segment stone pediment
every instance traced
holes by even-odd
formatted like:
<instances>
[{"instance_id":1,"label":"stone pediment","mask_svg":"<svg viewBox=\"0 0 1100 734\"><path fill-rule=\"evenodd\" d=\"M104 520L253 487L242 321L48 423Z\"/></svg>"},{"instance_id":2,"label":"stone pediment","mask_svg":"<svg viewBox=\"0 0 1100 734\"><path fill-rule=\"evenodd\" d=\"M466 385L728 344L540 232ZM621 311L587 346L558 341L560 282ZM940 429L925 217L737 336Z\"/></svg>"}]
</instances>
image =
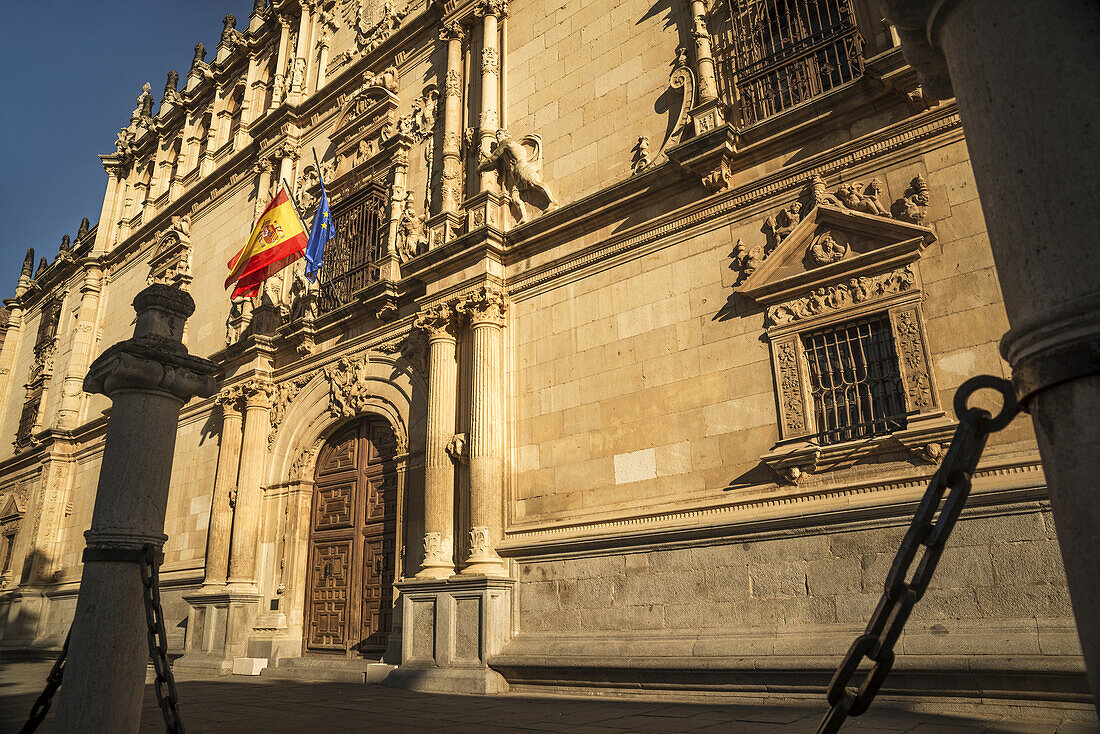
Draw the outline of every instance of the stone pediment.
<instances>
[{"instance_id":1,"label":"stone pediment","mask_svg":"<svg viewBox=\"0 0 1100 734\"><path fill-rule=\"evenodd\" d=\"M881 216L863 213L827 204L818 204L804 217L799 218L797 209L787 215L787 228L769 219L769 241L750 249L739 241L734 253L734 268L741 271L741 279L734 289L762 305L775 304L839 282L892 270L915 261L926 246L936 240L931 228Z\"/></svg>"},{"instance_id":2,"label":"stone pediment","mask_svg":"<svg viewBox=\"0 0 1100 734\"><path fill-rule=\"evenodd\" d=\"M341 198L348 193L350 180L359 177L347 175L354 171L372 168L386 156L386 142L394 136L399 100L397 93L397 70L391 67L376 75L366 75L361 86L353 92L341 106L336 127L331 137L332 151L334 155L335 171L330 187L330 193L335 200Z\"/></svg>"},{"instance_id":3,"label":"stone pediment","mask_svg":"<svg viewBox=\"0 0 1100 734\"><path fill-rule=\"evenodd\" d=\"M22 499L19 494L12 492L0 506L0 524L19 519L25 514L25 510Z\"/></svg>"}]
</instances>

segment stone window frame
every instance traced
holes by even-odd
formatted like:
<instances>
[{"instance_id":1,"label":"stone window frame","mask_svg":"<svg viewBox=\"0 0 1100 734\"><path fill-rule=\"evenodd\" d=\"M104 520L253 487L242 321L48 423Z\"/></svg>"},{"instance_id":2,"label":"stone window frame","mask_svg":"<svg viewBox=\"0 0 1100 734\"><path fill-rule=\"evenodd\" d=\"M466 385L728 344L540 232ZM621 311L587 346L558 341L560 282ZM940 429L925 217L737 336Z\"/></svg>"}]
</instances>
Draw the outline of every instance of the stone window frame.
<instances>
[{"instance_id":1,"label":"stone window frame","mask_svg":"<svg viewBox=\"0 0 1100 734\"><path fill-rule=\"evenodd\" d=\"M875 214L846 207L818 186L804 215L793 205L785 219L769 217L763 229L772 234L765 243L751 248L739 240L732 256L740 277L733 289L764 308L764 340L768 343L776 397L779 441L760 459L788 482L797 483L811 473L851 464L869 456L901 453L904 457L936 462L956 425L941 407L922 306L925 299L918 263L922 251L936 239L931 228L881 212ZM818 439L803 339L808 334L876 316L889 319L901 379L906 410L906 428L881 434L824 445Z\"/></svg>"}]
</instances>

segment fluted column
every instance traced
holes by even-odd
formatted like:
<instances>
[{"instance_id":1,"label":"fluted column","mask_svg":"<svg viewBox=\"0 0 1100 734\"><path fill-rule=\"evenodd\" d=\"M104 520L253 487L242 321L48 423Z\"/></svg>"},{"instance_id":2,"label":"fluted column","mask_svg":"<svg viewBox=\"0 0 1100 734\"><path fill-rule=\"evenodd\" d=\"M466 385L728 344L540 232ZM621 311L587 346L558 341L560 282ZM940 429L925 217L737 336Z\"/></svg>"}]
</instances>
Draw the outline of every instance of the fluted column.
<instances>
[{"instance_id":1,"label":"fluted column","mask_svg":"<svg viewBox=\"0 0 1100 734\"><path fill-rule=\"evenodd\" d=\"M692 29L691 33L694 42L696 69L699 79L699 104L705 103L717 98L718 94L715 69L710 42L710 36L707 26L707 11L703 0L691 0L690 5L692 20Z\"/></svg>"},{"instance_id":2,"label":"fluted column","mask_svg":"<svg viewBox=\"0 0 1100 734\"><path fill-rule=\"evenodd\" d=\"M70 430L78 426L80 410L84 402L83 387L84 376L91 361L95 342L95 332L98 319L103 270L99 257L93 256L82 261L85 272L84 281L81 287L81 299L75 323L70 359L62 385L61 398L57 413L57 427L63 430Z\"/></svg>"},{"instance_id":3,"label":"fluted column","mask_svg":"<svg viewBox=\"0 0 1100 734\"><path fill-rule=\"evenodd\" d=\"M475 12L482 20L482 33L483 43L481 63L481 105L479 123L479 151L485 155L489 155L491 143L499 126L499 106L500 90L499 83L500 57L498 23L498 18L507 14L508 10L507 0L483 0ZM495 191L497 186L496 173L491 170L480 173L479 191Z\"/></svg>"},{"instance_id":4,"label":"fluted column","mask_svg":"<svg viewBox=\"0 0 1100 734\"><path fill-rule=\"evenodd\" d=\"M245 415L234 514L229 565L229 585L239 590L255 590L257 583L257 558L260 534L262 491L261 486L268 433L270 429L269 409L273 388L266 379L254 378L244 383Z\"/></svg>"},{"instance_id":5,"label":"fluted column","mask_svg":"<svg viewBox=\"0 0 1100 734\"><path fill-rule=\"evenodd\" d=\"M305 0L300 3L299 27L293 65L291 71L289 102L296 104L301 100L304 95L305 89L307 61L306 56L309 45L310 30L312 19L312 2Z\"/></svg>"},{"instance_id":6,"label":"fluted column","mask_svg":"<svg viewBox=\"0 0 1100 734\"><path fill-rule=\"evenodd\" d=\"M1096 702L1100 699L1100 497L1095 489L1100 467L1100 420L1100 288L1095 206L1088 203L1099 200L1100 99L1081 90L1093 87L1100 60L1100 6L1093 0L1048 0L1042 4L988 0L884 0L881 5L888 19L898 27L905 57L921 72L923 88L939 99L956 96L1011 329L1002 339L1001 350L1012 369L1017 394L1034 423L1083 654Z\"/></svg>"},{"instance_id":7,"label":"fluted column","mask_svg":"<svg viewBox=\"0 0 1100 734\"><path fill-rule=\"evenodd\" d=\"M444 85L444 127L442 151L441 188L441 211L457 213L463 197L461 173L462 111L463 83L463 59L462 48L464 32L459 22L453 21L442 27L439 38L447 44L447 68Z\"/></svg>"},{"instance_id":8,"label":"fluted column","mask_svg":"<svg viewBox=\"0 0 1100 734\"><path fill-rule=\"evenodd\" d=\"M456 352L456 314L449 304L440 304L422 312L416 319L415 326L428 332L429 370L427 433L425 460L424 541L424 560L417 578L444 578L454 574L454 466L446 448L455 434L457 373Z\"/></svg>"},{"instance_id":9,"label":"fluted column","mask_svg":"<svg viewBox=\"0 0 1100 734\"><path fill-rule=\"evenodd\" d=\"M222 389L216 400L222 411L222 425L220 435L218 462L213 492L206 557L204 587L215 587L224 585L227 581L231 534L233 523L233 507L236 490L242 440L242 419L240 404L243 394L239 385Z\"/></svg>"},{"instance_id":10,"label":"fluted column","mask_svg":"<svg viewBox=\"0 0 1100 734\"><path fill-rule=\"evenodd\" d=\"M184 324L195 308L189 294L157 283L140 292L133 302L137 315L133 339L111 346L92 365L84 386L90 392L106 394L112 401L101 468L84 558L82 577L73 620L64 683L60 690L54 732L137 732L140 724L148 651L142 579L138 566L144 560L140 549L149 544L159 551L167 537L163 533L180 409L193 395L208 396L214 392L215 364L189 355L181 343Z\"/></svg>"},{"instance_id":11,"label":"fluted column","mask_svg":"<svg viewBox=\"0 0 1100 734\"><path fill-rule=\"evenodd\" d=\"M469 433L470 511L470 557L463 574L507 575L505 564L494 549L502 533L503 501L504 406L502 363L502 334L505 321L506 305L503 293L495 287L483 287L460 303L459 309L468 315L472 338L472 358Z\"/></svg>"}]
</instances>

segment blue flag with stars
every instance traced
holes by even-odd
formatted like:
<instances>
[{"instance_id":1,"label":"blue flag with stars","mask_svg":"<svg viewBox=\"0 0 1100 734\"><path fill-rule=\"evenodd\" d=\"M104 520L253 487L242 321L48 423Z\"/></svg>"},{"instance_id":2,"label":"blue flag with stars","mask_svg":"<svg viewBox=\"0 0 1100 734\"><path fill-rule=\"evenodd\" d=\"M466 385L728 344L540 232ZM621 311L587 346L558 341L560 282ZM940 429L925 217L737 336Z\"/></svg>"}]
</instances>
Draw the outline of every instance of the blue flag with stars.
<instances>
[{"instance_id":1,"label":"blue flag with stars","mask_svg":"<svg viewBox=\"0 0 1100 734\"><path fill-rule=\"evenodd\" d=\"M322 265L325 246L335 235L333 224L331 218L329 205L320 167L318 162L317 168L321 191L319 203L305 251L306 268L304 273L310 282L314 282Z\"/></svg>"}]
</instances>

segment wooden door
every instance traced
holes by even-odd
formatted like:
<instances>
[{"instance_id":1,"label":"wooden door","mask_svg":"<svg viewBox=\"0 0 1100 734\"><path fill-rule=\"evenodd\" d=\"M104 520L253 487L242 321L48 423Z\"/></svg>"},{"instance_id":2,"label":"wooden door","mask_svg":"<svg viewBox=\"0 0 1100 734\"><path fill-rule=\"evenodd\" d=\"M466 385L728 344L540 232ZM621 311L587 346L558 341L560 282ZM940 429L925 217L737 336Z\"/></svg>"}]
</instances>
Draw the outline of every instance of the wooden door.
<instances>
[{"instance_id":1,"label":"wooden door","mask_svg":"<svg viewBox=\"0 0 1100 734\"><path fill-rule=\"evenodd\" d=\"M311 521L304 646L306 652L353 655L383 651L391 624L394 571L397 485L394 458L397 443L392 430L385 422L367 419L341 430L324 446L318 459Z\"/></svg>"}]
</instances>

